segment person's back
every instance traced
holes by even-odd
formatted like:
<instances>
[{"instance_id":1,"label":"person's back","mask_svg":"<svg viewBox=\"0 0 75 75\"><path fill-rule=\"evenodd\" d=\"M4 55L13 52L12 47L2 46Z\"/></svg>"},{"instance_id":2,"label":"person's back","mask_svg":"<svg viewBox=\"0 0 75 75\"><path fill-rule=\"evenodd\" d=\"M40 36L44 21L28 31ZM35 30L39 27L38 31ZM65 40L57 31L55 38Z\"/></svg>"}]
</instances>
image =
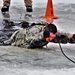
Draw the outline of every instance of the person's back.
<instances>
[{"instance_id":1,"label":"person's back","mask_svg":"<svg viewBox=\"0 0 75 75\"><path fill-rule=\"evenodd\" d=\"M43 36L43 30L45 26L43 25L36 25L28 27L27 28L16 31L12 36L11 39L4 41L5 44L8 44L21 47L30 48L37 48L42 47L48 43L49 42L46 42Z\"/></svg>"}]
</instances>

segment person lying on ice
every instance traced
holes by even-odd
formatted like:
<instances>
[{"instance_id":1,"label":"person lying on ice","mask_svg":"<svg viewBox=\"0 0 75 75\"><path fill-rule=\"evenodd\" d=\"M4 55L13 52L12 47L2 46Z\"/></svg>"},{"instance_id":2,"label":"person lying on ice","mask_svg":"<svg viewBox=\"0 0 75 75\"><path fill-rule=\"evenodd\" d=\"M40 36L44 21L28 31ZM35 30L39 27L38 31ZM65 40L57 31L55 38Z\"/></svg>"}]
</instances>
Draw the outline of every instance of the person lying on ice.
<instances>
[{"instance_id":1,"label":"person lying on ice","mask_svg":"<svg viewBox=\"0 0 75 75\"><path fill-rule=\"evenodd\" d=\"M4 41L4 44L7 45L11 45L20 47L29 48L38 48L42 47L46 45L50 42L59 43L60 40L60 43L65 43L63 44L68 43L75 43L75 34L71 35L70 35L66 33L61 33L57 31L57 27L53 24L49 23L41 23L43 22L39 23L32 23L29 27L29 23L28 22L24 22L22 25L23 29L18 30L15 32L13 34L10 38L9 40Z\"/></svg>"}]
</instances>

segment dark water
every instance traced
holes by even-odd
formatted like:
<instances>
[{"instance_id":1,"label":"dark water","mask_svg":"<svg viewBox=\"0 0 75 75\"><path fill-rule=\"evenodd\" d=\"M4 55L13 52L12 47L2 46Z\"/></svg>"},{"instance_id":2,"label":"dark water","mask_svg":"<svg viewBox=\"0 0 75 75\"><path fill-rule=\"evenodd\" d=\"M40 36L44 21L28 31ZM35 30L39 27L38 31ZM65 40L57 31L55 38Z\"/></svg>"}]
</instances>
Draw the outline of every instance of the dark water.
<instances>
[{"instance_id":1,"label":"dark water","mask_svg":"<svg viewBox=\"0 0 75 75\"><path fill-rule=\"evenodd\" d=\"M4 20L5 19L1 20L0 21L0 42L2 42L10 38L13 33L20 28L22 27L18 24L20 23L16 23L16 24L12 21L9 20L9 23L8 21L7 23L8 20Z\"/></svg>"}]
</instances>

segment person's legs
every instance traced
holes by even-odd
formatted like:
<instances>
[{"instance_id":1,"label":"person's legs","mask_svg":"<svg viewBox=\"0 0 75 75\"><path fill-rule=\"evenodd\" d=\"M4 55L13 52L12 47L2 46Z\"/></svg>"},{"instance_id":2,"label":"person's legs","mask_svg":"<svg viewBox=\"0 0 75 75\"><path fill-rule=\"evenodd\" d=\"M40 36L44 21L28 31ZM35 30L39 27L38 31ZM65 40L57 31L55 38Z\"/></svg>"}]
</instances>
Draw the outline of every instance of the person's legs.
<instances>
[{"instance_id":1,"label":"person's legs","mask_svg":"<svg viewBox=\"0 0 75 75\"><path fill-rule=\"evenodd\" d=\"M33 11L32 8L32 0L24 0L26 8L27 13L28 12L32 12Z\"/></svg>"},{"instance_id":2,"label":"person's legs","mask_svg":"<svg viewBox=\"0 0 75 75\"><path fill-rule=\"evenodd\" d=\"M10 6L10 1L12 0L3 0L3 5Z\"/></svg>"},{"instance_id":3,"label":"person's legs","mask_svg":"<svg viewBox=\"0 0 75 75\"><path fill-rule=\"evenodd\" d=\"M8 12L9 11L10 1L12 0L3 0L3 7L1 8L1 12Z\"/></svg>"}]
</instances>

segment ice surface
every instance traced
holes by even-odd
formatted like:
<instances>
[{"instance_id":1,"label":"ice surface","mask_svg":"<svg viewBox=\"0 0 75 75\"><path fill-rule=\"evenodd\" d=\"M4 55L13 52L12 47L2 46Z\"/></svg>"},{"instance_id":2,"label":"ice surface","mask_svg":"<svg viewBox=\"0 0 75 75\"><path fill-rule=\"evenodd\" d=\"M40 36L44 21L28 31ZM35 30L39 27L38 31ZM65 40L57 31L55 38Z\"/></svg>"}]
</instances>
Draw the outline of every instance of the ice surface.
<instances>
[{"instance_id":1,"label":"ice surface","mask_svg":"<svg viewBox=\"0 0 75 75\"><path fill-rule=\"evenodd\" d=\"M59 48L58 44L54 44L52 43L48 44L48 46L49 49L32 49L34 50L29 49L21 48L10 46L0 46L0 75L36 75L34 74L39 75L75 75L75 64L74 64L65 58L62 54ZM59 15L59 19L54 22L58 28L60 30L65 32L74 33L75 31L75 5L73 4L59 4L55 5L55 13L58 17ZM25 9L23 1L21 3L21 0L20 1L20 2L15 1L17 0L12 0L12 3L10 9L11 18L19 19L21 19L19 18L24 19L24 16L26 12ZM72 59L75 60L75 45L73 44L62 44L63 49L67 56L68 56ZM37 4L34 9L34 12L32 14L38 17L42 15L44 15L45 9L44 5L43 5ZM35 18L37 17L30 19L32 22L37 22L35 21L40 19L39 18ZM0 0L0 9L2 6L2 0ZM1 14L1 11L0 13L1 19L3 18ZM0 24L0 29L2 28ZM38 6L40 5L40 9Z\"/></svg>"},{"instance_id":2,"label":"ice surface","mask_svg":"<svg viewBox=\"0 0 75 75\"><path fill-rule=\"evenodd\" d=\"M34 74L39 75L61 75L59 74L64 75L75 75L75 68L69 69L61 69L47 70L43 70L39 69L39 70L32 69L28 69L22 68L24 69L12 68L12 69L5 67L1 67L0 70L0 75L36 75Z\"/></svg>"}]
</instances>

